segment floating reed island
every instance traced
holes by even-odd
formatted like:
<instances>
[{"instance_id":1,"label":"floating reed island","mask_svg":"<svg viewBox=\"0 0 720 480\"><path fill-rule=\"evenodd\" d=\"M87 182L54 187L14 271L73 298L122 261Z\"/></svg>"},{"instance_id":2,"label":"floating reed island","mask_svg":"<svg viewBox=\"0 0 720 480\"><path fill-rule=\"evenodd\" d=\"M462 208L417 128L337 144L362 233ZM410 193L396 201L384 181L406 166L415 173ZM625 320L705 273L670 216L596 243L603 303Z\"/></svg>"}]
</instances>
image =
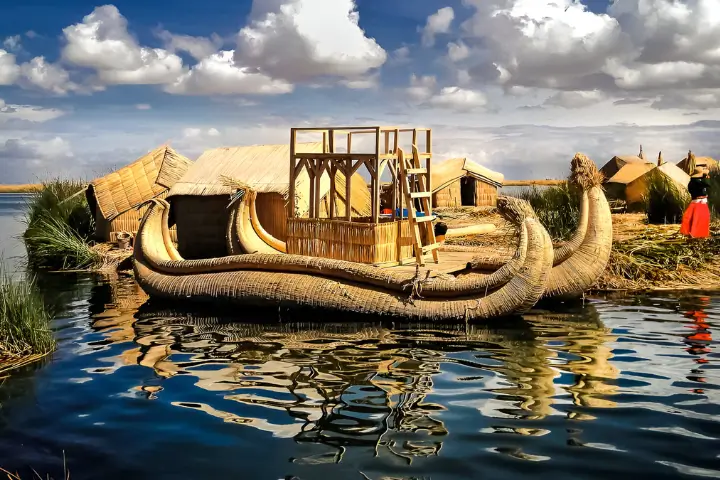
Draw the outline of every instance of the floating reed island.
<instances>
[{"instance_id":1,"label":"floating reed island","mask_svg":"<svg viewBox=\"0 0 720 480\"><path fill-rule=\"evenodd\" d=\"M432 205L433 194L454 194L433 189L432 140L431 129L386 127L291 128L291 145L271 147L270 151L288 152L284 161L255 160L253 173L236 169L233 162L199 161L192 165L166 197L149 200L134 245L133 267L137 281L152 298L261 306L307 307L338 311L429 320L472 320L513 315L529 310L542 298L578 298L598 280L609 259L612 240L612 223L609 205L601 187L602 178L593 162L580 153L572 159L570 180L581 196L579 224L569 241L557 248L527 201L501 196L495 200L489 188L474 186L471 202L494 201L500 214L517 229L514 251L508 255L487 255L472 247L446 247L435 235L438 228ZM192 193L225 198L212 209L208 200L203 211L212 224L192 223L183 217L189 213ZM443 190L459 180L460 188L484 177L496 189L486 172L459 162L458 174L449 174ZM358 181L353 180L361 168L370 180L369 212L356 205ZM272 221L262 221L257 207L262 201L267 211L268 194L276 194ZM201 176L205 186L198 192L182 190L187 179L197 183ZM194 241L213 246L211 254L204 258ZM307 137L322 137L319 142L301 142ZM446 238L456 233L451 227L442 232ZM178 242L173 241L172 226L176 227ZM237 159L254 155L248 150ZM365 187L360 198L367 198Z\"/></svg>"}]
</instances>

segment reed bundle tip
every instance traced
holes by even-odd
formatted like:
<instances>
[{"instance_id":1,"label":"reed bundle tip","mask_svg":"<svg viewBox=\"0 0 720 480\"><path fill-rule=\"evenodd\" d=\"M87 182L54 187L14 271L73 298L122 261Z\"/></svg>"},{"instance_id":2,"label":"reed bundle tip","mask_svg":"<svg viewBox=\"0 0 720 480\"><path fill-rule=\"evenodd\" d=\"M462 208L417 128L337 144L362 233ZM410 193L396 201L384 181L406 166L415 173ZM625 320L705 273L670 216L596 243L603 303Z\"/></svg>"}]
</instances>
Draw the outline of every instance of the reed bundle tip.
<instances>
[{"instance_id":1,"label":"reed bundle tip","mask_svg":"<svg viewBox=\"0 0 720 480\"><path fill-rule=\"evenodd\" d=\"M571 169L570 182L577 184L585 191L602 184L604 180L604 176L598 169L594 162L588 157L581 153L576 153L571 162Z\"/></svg>"},{"instance_id":2,"label":"reed bundle tip","mask_svg":"<svg viewBox=\"0 0 720 480\"><path fill-rule=\"evenodd\" d=\"M519 225L527 218L537 218L536 214L529 202L515 197L505 196L499 196L497 200L497 205L498 213L504 218L515 225Z\"/></svg>"}]
</instances>

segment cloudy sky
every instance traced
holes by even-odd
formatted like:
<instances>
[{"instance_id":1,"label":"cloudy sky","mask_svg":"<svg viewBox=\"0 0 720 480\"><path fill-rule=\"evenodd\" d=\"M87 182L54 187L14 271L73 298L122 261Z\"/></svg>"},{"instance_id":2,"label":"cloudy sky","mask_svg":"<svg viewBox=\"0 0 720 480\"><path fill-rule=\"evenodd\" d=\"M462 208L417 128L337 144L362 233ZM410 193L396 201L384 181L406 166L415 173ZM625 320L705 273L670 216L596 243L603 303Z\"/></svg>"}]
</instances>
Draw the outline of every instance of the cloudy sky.
<instances>
[{"instance_id":1,"label":"cloudy sky","mask_svg":"<svg viewBox=\"0 0 720 480\"><path fill-rule=\"evenodd\" d=\"M720 0L336 0L173 0L171 9L157 2L126 0L104 5L81 0L3 0L0 6L0 183L34 181L53 175L92 177L128 162L165 141L191 158L214 146L288 142L290 126L355 124L428 126L434 128L434 149L440 157L467 156L514 179L564 176L572 154L580 150L602 164L615 154L635 154L642 143L646 154L678 162L689 148L699 155L720 156L720 4Z\"/></svg>"}]
</instances>

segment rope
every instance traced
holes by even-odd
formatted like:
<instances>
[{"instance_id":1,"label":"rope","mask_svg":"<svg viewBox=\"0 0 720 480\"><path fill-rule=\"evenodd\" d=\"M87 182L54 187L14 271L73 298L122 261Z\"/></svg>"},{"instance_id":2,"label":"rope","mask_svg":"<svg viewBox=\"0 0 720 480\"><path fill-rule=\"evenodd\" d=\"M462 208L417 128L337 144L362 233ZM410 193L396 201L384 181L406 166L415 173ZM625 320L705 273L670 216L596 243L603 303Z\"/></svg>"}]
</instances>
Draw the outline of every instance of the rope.
<instances>
[{"instance_id":1,"label":"rope","mask_svg":"<svg viewBox=\"0 0 720 480\"><path fill-rule=\"evenodd\" d=\"M424 283L430 281L430 270L427 271L425 278L421 278L420 273L420 266L416 263L416 270L414 278L410 281L404 284L403 284L402 288L404 291L407 287L411 287L410 294L406 301L414 306L414 299L422 299L421 292L422 294L422 287Z\"/></svg>"}]
</instances>

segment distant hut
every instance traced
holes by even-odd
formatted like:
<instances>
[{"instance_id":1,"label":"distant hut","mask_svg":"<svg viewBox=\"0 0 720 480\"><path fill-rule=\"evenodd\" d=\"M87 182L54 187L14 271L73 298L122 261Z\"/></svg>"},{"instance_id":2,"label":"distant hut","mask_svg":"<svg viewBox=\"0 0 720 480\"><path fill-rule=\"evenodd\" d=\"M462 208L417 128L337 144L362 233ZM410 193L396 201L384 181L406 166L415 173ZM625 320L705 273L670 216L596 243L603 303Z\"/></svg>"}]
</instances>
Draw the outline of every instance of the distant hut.
<instances>
[{"instance_id":1,"label":"distant hut","mask_svg":"<svg viewBox=\"0 0 720 480\"><path fill-rule=\"evenodd\" d=\"M465 158L453 158L434 165L431 171L432 193L432 202L434 207L481 206L495 206L497 202L497 188L503 185L504 178L503 174L491 170Z\"/></svg>"},{"instance_id":2,"label":"distant hut","mask_svg":"<svg viewBox=\"0 0 720 480\"><path fill-rule=\"evenodd\" d=\"M677 163L677 166L690 176L697 165L704 165L713 170L717 170L719 165L717 160L710 157L696 157L690 150L687 155L684 159Z\"/></svg>"},{"instance_id":3,"label":"distant hut","mask_svg":"<svg viewBox=\"0 0 720 480\"><path fill-rule=\"evenodd\" d=\"M95 238L102 241L117 241L117 233L124 232L135 234L139 227L140 221L146 209L142 207L138 212L137 207L149 199L166 196L167 192L183 175L192 163L189 159L181 155L166 144L139 158L132 163L112 173L96 179L90 183L86 191L87 202L95 218Z\"/></svg>"},{"instance_id":4,"label":"distant hut","mask_svg":"<svg viewBox=\"0 0 720 480\"><path fill-rule=\"evenodd\" d=\"M613 200L623 200L627 201L627 189L630 184L658 166L651 163L643 161L642 163L633 162L627 163L618 170L613 176L606 180L604 186L608 199Z\"/></svg>"},{"instance_id":5,"label":"distant hut","mask_svg":"<svg viewBox=\"0 0 720 480\"><path fill-rule=\"evenodd\" d=\"M636 209L641 205L648 190L650 176L660 173L675 184L679 192L687 192L687 188L690 178L688 174L674 164L670 163L664 163L651 169L628 184L625 191L625 199L630 210Z\"/></svg>"},{"instance_id":6,"label":"distant hut","mask_svg":"<svg viewBox=\"0 0 720 480\"><path fill-rule=\"evenodd\" d=\"M632 155L626 156L615 156L599 170L603 174L604 178L608 180L617 174L624 166L634 164L645 164L652 163L645 160L641 144L639 154L636 156Z\"/></svg>"},{"instance_id":7,"label":"distant hut","mask_svg":"<svg viewBox=\"0 0 720 480\"><path fill-rule=\"evenodd\" d=\"M286 240L287 199L289 179L290 144L215 148L204 152L168 194L168 200L171 204L171 219L177 227L178 251L186 259L209 258L227 255L226 234L229 218L228 202L236 189L225 185L222 177L229 177L254 189L258 194L256 201L258 219L268 233L282 241ZM351 207L355 216L370 216L371 195L366 183L358 173L352 176L352 192ZM336 215L341 216L345 214L345 176L339 173L336 177L336 189L340 198L336 205ZM296 186L296 192L308 192L310 179L304 169ZM309 201L302 194L296 193L296 204L301 215L307 213ZM298 144L304 152L323 152L322 142ZM330 189L330 178L326 172L321 179L321 196L325 198ZM329 206L326 197L321 210L321 216L327 216Z\"/></svg>"}]
</instances>

